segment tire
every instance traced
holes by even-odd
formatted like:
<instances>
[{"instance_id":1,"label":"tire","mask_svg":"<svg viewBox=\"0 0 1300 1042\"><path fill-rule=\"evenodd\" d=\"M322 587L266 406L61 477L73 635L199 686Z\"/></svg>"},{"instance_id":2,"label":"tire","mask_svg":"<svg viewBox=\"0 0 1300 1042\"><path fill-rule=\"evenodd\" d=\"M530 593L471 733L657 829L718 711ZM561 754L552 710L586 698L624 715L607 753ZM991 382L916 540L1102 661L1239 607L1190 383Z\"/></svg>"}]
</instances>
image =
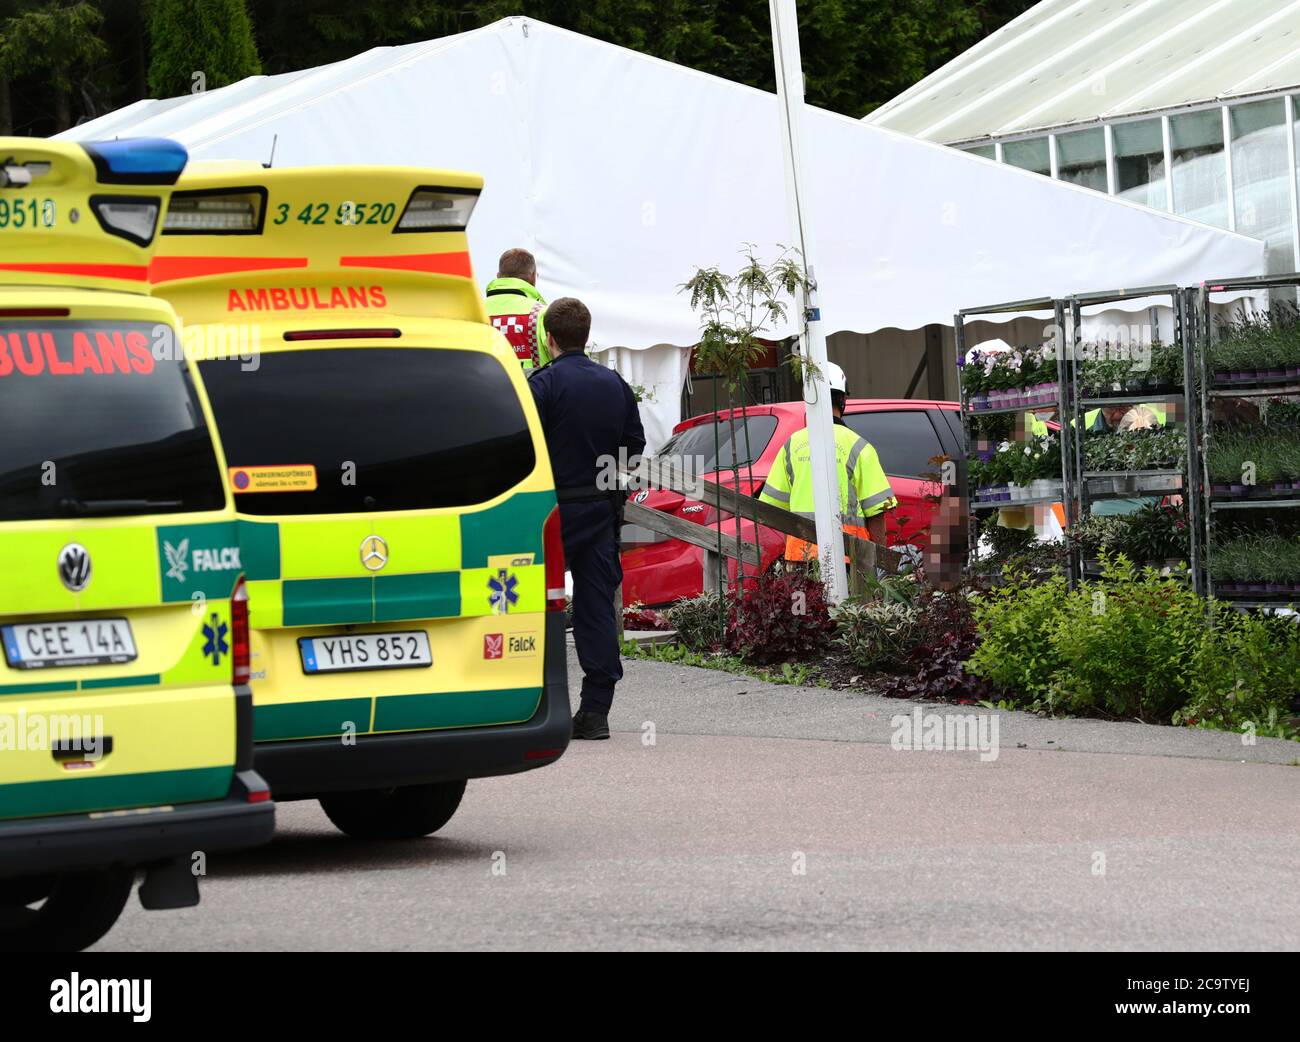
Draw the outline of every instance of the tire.
<instances>
[{"instance_id":1,"label":"tire","mask_svg":"<svg viewBox=\"0 0 1300 1042\"><path fill-rule=\"evenodd\" d=\"M0 952L73 952L85 949L103 937L118 919L130 894L134 881L134 872L128 869L113 868L65 875L50 879L6 881L0 888ZM33 907L43 897L44 903Z\"/></svg>"},{"instance_id":2,"label":"tire","mask_svg":"<svg viewBox=\"0 0 1300 1042\"><path fill-rule=\"evenodd\" d=\"M466 785L464 780L448 782L331 794L320 798L322 808L332 823L351 838L373 840L413 839L432 834L446 825L459 807Z\"/></svg>"}]
</instances>

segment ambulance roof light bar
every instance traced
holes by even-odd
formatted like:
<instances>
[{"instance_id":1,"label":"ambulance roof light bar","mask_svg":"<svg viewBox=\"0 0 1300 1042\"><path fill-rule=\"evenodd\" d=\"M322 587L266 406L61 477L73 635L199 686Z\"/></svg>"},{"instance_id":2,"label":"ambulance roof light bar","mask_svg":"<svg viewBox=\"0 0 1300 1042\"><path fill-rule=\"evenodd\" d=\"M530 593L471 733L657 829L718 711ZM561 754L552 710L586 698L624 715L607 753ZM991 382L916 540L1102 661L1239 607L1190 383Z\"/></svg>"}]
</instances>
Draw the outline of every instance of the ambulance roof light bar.
<instances>
[{"instance_id":1,"label":"ambulance roof light bar","mask_svg":"<svg viewBox=\"0 0 1300 1042\"><path fill-rule=\"evenodd\" d=\"M172 194L163 224L163 234L235 234L256 235L262 232L267 190L261 185L227 189L183 191Z\"/></svg>"},{"instance_id":2,"label":"ambulance roof light bar","mask_svg":"<svg viewBox=\"0 0 1300 1042\"><path fill-rule=\"evenodd\" d=\"M107 141L86 143L82 146L95 164L99 182L105 184L157 185L173 185L189 161L186 148L173 140L162 138L129 138Z\"/></svg>"},{"instance_id":3,"label":"ambulance roof light bar","mask_svg":"<svg viewBox=\"0 0 1300 1042\"><path fill-rule=\"evenodd\" d=\"M413 191L399 220L394 228L395 233L442 231L465 231L479 196L479 191L474 189L421 186Z\"/></svg>"}]
</instances>

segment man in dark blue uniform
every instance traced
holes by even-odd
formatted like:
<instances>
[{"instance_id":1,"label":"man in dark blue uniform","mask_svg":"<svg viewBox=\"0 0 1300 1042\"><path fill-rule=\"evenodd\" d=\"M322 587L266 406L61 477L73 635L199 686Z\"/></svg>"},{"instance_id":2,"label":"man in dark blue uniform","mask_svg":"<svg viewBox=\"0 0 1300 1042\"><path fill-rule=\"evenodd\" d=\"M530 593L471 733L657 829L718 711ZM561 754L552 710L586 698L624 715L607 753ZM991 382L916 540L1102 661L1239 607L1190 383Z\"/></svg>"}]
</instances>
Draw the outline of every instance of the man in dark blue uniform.
<instances>
[{"instance_id":1,"label":"man in dark blue uniform","mask_svg":"<svg viewBox=\"0 0 1300 1042\"><path fill-rule=\"evenodd\" d=\"M548 446L557 491L566 564L573 577L573 629L578 658L584 672L579 709L572 722L574 739L608 739L608 716L616 683L622 676L614 596L622 577L619 541L623 495L609 479L623 450L627 460L643 452L645 439L635 396L620 375L585 356L591 321L589 310L576 298L560 298L549 305L546 315L547 344L552 361L534 372L529 381Z\"/></svg>"}]
</instances>

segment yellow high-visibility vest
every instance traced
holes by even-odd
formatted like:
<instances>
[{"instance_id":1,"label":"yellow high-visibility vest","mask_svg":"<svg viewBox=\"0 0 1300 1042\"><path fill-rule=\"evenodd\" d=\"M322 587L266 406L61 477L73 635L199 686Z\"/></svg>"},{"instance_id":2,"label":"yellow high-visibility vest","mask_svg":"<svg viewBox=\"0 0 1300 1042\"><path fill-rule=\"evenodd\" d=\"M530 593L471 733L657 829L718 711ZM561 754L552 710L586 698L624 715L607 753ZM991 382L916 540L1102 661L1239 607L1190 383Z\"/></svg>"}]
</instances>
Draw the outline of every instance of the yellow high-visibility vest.
<instances>
[{"instance_id":1,"label":"yellow high-visibility vest","mask_svg":"<svg viewBox=\"0 0 1300 1042\"><path fill-rule=\"evenodd\" d=\"M550 361L544 324L545 301L535 287L525 280L507 277L494 279L486 286L486 307L490 323L506 336L525 371L546 364Z\"/></svg>"},{"instance_id":2,"label":"yellow high-visibility vest","mask_svg":"<svg viewBox=\"0 0 1300 1042\"><path fill-rule=\"evenodd\" d=\"M869 442L844 424L834 425L841 522L850 533L866 536L865 521L897 506L892 487L880 464L877 452ZM808 428L793 433L779 451L758 499L809 518L814 517L814 499ZM807 559L809 543L787 535L786 559Z\"/></svg>"}]
</instances>

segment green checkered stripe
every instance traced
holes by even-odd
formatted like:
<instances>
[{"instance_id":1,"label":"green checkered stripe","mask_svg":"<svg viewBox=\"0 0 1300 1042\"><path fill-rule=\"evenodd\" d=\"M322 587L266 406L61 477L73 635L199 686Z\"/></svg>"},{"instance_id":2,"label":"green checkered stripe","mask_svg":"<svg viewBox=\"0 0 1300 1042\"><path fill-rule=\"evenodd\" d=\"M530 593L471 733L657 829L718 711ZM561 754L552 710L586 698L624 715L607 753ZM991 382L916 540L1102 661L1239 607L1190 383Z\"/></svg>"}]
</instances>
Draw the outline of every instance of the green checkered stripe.
<instances>
[{"instance_id":1,"label":"green checkered stripe","mask_svg":"<svg viewBox=\"0 0 1300 1042\"><path fill-rule=\"evenodd\" d=\"M530 572L530 598L542 591L538 604L544 606L543 525L557 501L553 491L517 493L493 507L463 513L459 518L461 565L459 570L337 578L281 579L280 527L276 522L238 521L238 537L245 575L250 582L278 581L282 605L282 627L374 623L414 619L443 618L491 614L486 573L490 557L512 554L533 556L534 564L517 570L521 577ZM468 570L480 570L478 575L467 577ZM254 626L260 626L254 604Z\"/></svg>"}]
</instances>

